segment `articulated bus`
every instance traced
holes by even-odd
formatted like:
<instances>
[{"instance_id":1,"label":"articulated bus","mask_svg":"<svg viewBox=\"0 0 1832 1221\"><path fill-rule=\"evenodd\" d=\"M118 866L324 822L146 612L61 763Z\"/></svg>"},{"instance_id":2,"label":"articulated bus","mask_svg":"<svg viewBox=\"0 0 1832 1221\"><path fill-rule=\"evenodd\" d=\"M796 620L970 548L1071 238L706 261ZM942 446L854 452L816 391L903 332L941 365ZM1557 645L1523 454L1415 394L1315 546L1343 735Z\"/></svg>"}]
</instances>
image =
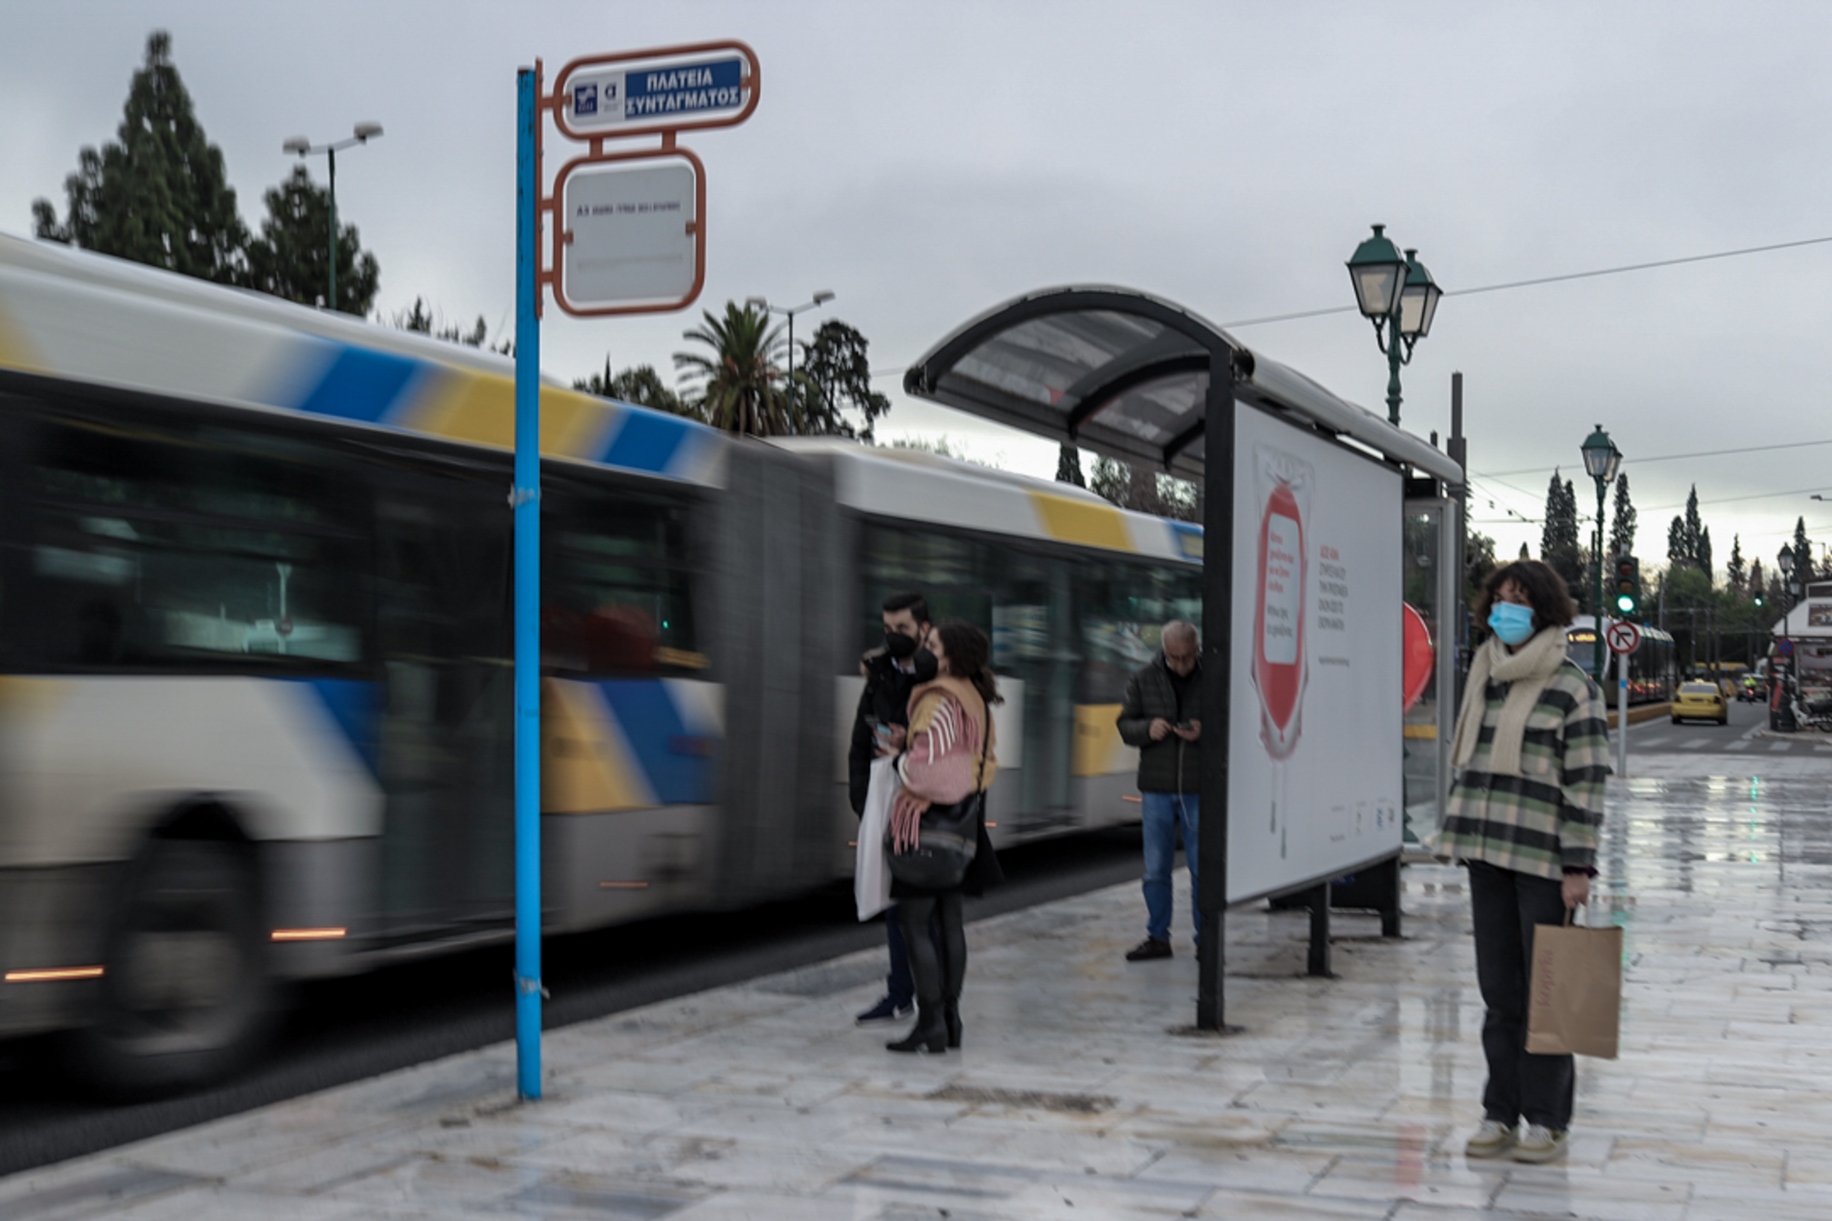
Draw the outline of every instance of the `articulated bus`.
<instances>
[{"instance_id":1,"label":"articulated bus","mask_svg":"<svg viewBox=\"0 0 1832 1221\"><path fill-rule=\"evenodd\" d=\"M131 1090L173 1088L223 1074L256 1049L290 981L352 973L512 936L511 465L512 365L492 355L58 246L0 236L0 1038L56 1030L89 1077ZM861 652L880 640L876 608L891 591L922 589L939 616L967 617L989 631L1008 701L997 710L1002 776L988 811L998 845L1132 820L1133 755L1113 726L1126 674L1155 650L1159 623L1198 616L1199 530L1112 507L1087 492L927 455L831 440L741 441L685 420L548 386L542 390L543 909L548 932L569 933L679 910L735 907L812 889L850 873L856 823L845 800L845 751Z\"/></svg>"}]
</instances>

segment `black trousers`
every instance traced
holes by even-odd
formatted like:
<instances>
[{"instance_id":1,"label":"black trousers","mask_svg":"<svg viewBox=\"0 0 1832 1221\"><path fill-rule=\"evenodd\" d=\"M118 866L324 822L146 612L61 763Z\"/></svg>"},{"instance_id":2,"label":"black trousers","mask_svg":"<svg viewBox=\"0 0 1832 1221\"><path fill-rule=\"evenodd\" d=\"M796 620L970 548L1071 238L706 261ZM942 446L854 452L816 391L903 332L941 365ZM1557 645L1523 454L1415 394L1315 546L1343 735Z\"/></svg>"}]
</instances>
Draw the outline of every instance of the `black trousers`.
<instances>
[{"instance_id":1,"label":"black trousers","mask_svg":"<svg viewBox=\"0 0 1832 1221\"><path fill-rule=\"evenodd\" d=\"M1468 863L1479 988L1487 1010L1481 1035L1489 1072L1483 1099L1486 1117L1512 1125L1521 1119L1556 1130L1568 1129L1574 1108L1575 1066L1572 1055L1534 1055L1525 1050L1530 967L1535 924L1564 924L1566 914L1560 882L1473 861Z\"/></svg>"},{"instance_id":2,"label":"black trousers","mask_svg":"<svg viewBox=\"0 0 1832 1221\"><path fill-rule=\"evenodd\" d=\"M962 891L956 889L900 898L896 908L912 970L921 1018L934 1021L942 1001L959 999L967 963L967 949L964 931ZM935 934L930 933L932 920Z\"/></svg>"}]
</instances>

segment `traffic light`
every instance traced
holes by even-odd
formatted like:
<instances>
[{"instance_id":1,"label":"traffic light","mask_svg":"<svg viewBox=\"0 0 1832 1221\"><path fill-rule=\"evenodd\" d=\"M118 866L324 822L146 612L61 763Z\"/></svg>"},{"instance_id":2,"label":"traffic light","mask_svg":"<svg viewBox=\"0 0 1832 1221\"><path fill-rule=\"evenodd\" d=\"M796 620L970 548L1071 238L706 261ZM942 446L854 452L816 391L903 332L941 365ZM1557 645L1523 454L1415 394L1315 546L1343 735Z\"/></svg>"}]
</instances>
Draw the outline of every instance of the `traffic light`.
<instances>
[{"instance_id":1,"label":"traffic light","mask_svg":"<svg viewBox=\"0 0 1832 1221\"><path fill-rule=\"evenodd\" d=\"M1618 617L1626 619L1638 618L1642 594L1638 558L1624 555L1615 560L1615 591L1613 606Z\"/></svg>"}]
</instances>

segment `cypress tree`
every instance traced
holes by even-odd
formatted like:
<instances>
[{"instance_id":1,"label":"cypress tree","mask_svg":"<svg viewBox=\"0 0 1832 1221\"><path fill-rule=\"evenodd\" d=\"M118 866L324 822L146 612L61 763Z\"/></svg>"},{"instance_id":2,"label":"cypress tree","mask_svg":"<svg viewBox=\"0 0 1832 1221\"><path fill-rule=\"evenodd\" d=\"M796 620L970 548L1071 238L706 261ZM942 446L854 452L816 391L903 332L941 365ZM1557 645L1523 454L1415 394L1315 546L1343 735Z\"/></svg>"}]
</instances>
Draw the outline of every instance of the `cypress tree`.
<instances>
[{"instance_id":1,"label":"cypress tree","mask_svg":"<svg viewBox=\"0 0 1832 1221\"><path fill-rule=\"evenodd\" d=\"M133 76L116 142L80 149L78 170L65 178L66 216L60 223L49 200L34 201L35 230L40 236L220 283L243 282L247 231L238 214L235 192L228 184L221 150L208 141L171 56L171 36L161 29L148 36L143 66Z\"/></svg>"}]
</instances>

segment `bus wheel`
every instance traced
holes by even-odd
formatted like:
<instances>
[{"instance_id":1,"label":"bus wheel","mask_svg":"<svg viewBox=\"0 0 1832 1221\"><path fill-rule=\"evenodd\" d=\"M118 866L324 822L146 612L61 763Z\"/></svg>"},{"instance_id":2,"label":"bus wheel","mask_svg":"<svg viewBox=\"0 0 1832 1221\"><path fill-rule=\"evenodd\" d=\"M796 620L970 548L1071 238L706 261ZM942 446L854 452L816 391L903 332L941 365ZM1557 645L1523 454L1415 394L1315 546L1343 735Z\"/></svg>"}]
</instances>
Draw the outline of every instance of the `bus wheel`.
<instances>
[{"instance_id":1,"label":"bus wheel","mask_svg":"<svg viewBox=\"0 0 1832 1221\"><path fill-rule=\"evenodd\" d=\"M119 1095L157 1094L202 1084L232 1071L259 1047L269 1029L271 1012L253 870L245 850L227 842L154 839L131 867L107 934L100 1002L91 1024L74 1036L74 1069L103 1092Z\"/></svg>"}]
</instances>

